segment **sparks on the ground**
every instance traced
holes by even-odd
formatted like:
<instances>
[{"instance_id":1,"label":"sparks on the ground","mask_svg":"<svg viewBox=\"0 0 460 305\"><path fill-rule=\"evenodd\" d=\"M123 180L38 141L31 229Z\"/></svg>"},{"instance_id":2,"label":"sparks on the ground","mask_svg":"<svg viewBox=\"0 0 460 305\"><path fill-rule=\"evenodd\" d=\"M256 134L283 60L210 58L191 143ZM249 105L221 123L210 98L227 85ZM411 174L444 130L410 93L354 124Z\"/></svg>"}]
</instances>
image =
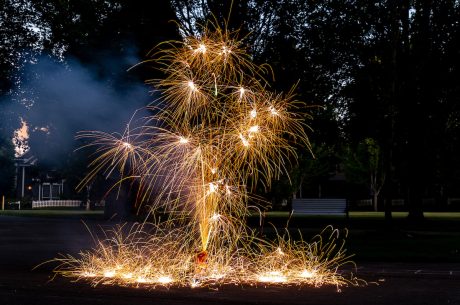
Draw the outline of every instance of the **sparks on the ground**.
<instances>
[{"instance_id":1,"label":"sparks on the ground","mask_svg":"<svg viewBox=\"0 0 460 305\"><path fill-rule=\"evenodd\" d=\"M303 104L294 100L292 93L286 96L270 92L263 76L269 72L265 66L258 66L251 62L241 45L227 30L216 27L213 31L205 27L202 37L187 37L184 42L170 43L172 47L159 51L157 60L166 78L152 82L161 93L161 107L149 106L150 115L146 117L144 126L130 129L122 135L99 132L82 133L81 137L93 137L98 156L90 165L91 169L86 182L96 177L99 172L111 174L117 168L122 178L120 184L135 179L139 187L137 199L151 208L151 215L162 214L167 218L134 225L130 228L122 226L105 233L107 239L99 241L94 249L80 253L80 257L66 256L57 260L62 263L56 272L68 276L87 279L95 283L130 285L169 286L173 285L194 287L240 283L272 285L315 285L332 284L338 286L356 282L338 274L338 268L349 261L337 230L330 228L314 241L292 240L284 234L275 241L261 239L246 223L246 217L249 213L248 203L253 201L250 192L259 181L268 188L272 180L287 172L287 164L295 160L297 155L294 145L310 148L303 115L298 114Z\"/></svg>"}]
</instances>

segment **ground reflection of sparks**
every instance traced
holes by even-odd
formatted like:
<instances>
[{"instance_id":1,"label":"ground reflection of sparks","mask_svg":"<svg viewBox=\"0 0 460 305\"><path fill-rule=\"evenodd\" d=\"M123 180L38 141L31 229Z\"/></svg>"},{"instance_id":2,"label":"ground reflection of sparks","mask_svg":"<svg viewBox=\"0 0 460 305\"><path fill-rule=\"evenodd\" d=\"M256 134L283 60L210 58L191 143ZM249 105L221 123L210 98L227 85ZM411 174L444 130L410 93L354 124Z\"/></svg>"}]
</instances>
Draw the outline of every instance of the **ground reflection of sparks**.
<instances>
[{"instance_id":1,"label":"ground reflection of sparks","mask_svg":"<svg viewBox=\"0 0 460 305\"><path fill-rule=\"evenodd\" d=\"M268 70L253 64L240 46L241 42L231 38L232 34L217 27L213 32L207 29L201 38L189 37L183 42L171 42L171 48L160 51L157 59L162 65L166 78L154 83L161 92L164 104L151 108L153 115L146 119L144 126L126 131L122 135L99 132L84 132L79 136L95 140L90 144L97 147L98 157L90 164L93 169L83 183L89 181L100 171L109 174L116 169L122 173L123 180L128 178L137 179L139 186L139 200L153 206L152 214L158 209L170 213L171 217L165 221L148 222L128 229L123 226L115 229L91 251L81 253L79 258L68 256L58 259L61 263L55 272L78 278L89 278L86 274L94 274L93 283L164 285L173 285L194 287L228 283L301 284L321 285L326 284L342 285L357 282L345 279L336 270L348 260L336 230L329 228L321 236L309 243L279 236L277 241L262 240L246 224L249 192L258 180L267 185L282 173L286 173L288 162L297 158L293 143L310 148L303 117L299 112L303 104L295 101L291 93L285 96L268 92L262 76Z\"/></svg>"}]
</instances>

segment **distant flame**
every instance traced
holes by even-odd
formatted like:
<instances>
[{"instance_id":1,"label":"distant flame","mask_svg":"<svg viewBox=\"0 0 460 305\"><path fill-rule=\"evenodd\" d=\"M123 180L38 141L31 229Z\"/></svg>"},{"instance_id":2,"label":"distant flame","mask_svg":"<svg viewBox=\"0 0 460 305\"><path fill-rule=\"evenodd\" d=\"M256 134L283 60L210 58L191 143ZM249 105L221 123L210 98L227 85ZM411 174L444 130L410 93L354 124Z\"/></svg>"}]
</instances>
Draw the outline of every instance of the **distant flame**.
<instances>
[{"instance_id":1,"label":"distant flame","mask_svg":"<svg viewBox=\"0 0 460 305\"><path fill-rule=\"evenodd\" d=\"M29 134L29 127L26 122L23 118L19 118L21 119L21 127L20 127L14 131L12 141L15 148L15 157L19 157L23 156L26 152L28 152L30 148L28 144Z\"/></svg>"}]
</instances>

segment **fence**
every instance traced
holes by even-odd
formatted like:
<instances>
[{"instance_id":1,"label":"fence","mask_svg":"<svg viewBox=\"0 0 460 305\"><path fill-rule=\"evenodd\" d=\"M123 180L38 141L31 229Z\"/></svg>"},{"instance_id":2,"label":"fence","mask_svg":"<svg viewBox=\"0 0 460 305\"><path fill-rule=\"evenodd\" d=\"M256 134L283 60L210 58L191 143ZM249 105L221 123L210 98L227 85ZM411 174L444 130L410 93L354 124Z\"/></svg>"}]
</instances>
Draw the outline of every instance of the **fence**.
<instances>
[{"instance_id":1,"label":"fence","mask_svg":"<svg viewBox=\"0 0 460 305\"><path fill-rule=\"evenodd\" d=\"M447 203L450 207L452 205L456 205L460 206L460 198L448 198Z\"/></svg>"},{"instance_id":2,"label":"fence","mask_svg":"<svg viewBox=\"0 0 460 305\"><path fill-rule=\"evenodd\" d=\"M81 205L81 201L79 200L43 200L41 201L32 201L32 209L37 208L56 207L80 207Z\"/></svg>"}]
</instances>

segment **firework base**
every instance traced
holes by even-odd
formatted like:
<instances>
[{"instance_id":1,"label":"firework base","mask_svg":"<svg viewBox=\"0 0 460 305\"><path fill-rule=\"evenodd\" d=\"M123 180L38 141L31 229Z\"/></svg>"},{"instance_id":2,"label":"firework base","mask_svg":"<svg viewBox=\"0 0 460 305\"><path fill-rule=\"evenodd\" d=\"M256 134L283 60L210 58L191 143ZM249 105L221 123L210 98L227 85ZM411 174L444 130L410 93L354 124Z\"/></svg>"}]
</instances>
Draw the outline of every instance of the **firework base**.
<instances>
[{"instance_id":1,"label":"firework base","mask_svg":"<svg viewBox=\"0 0 460 305\"><path fill-rule=\"evenodd\" d=\"M77 254L80 249L90 248L90 241L87 231L78 219L46 219L27 217L18 217L0 216L0 292L0 304L16 305L33 304L111 304L115 305L142 304L298 304L351 304L355 305L374 304L460 304L460 296L457 285L460 281L460 264L416 264L360 263L359 276L366 279L369 283L366 287L345 287L338 293L335 286L311 287L264 285L255 286L225 285L212 288L171 288L159 287L153 290L147 286L140 286L136 288L101 285L94 287L83 281L75 283L70 279L58 277L49 282L52 265L45 265L31 272L33 267L60 252ZM86 221L90 227L96 227L101 223ZM102 223L104 227L110 224Z\"/></svg>"}]
</instances>

